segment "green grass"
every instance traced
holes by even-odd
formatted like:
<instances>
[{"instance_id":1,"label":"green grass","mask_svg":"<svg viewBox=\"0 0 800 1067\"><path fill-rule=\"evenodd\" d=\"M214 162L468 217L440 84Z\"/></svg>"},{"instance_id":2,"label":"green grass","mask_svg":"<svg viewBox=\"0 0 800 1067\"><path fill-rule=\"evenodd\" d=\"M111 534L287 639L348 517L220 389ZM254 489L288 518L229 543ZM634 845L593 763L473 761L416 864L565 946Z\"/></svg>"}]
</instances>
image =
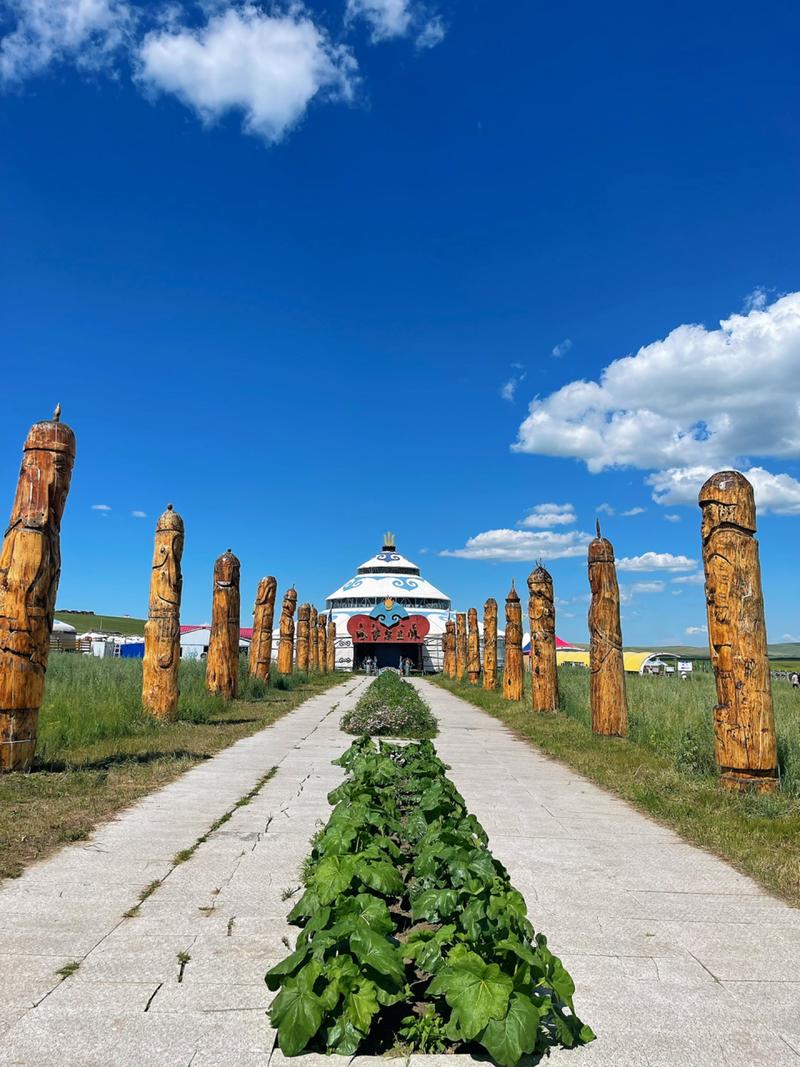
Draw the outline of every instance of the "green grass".
<instances>
[{"instance_id":1,"label":"green grass","mask_svg":"<svg viewBox=\"0 0 800 1067\"><path fill-rule=\"evenodd\" d=\"M229 703L204 691L204 663L181 663L179 720L162 725L141 710L142 661L101 659L68 654L52 654L49 661L45 697L41 715L36 759L30 774L8 774L0 777L0 878L19 874L24 866L62 844L85 839L97 823L234 742L274 722L309 697L343 681L337 675L274 675L271 688L249 677L242 662L241 699Z\"/></svg>"},{"instance_id":2,"label":"green grass","mask_svg":"<svg viewBox=\"0 0 800 1067\"><path fill-rule=\"evenodd\" d=\"M128 617L88 614L72 612L62 612L57 610L54 617L62 622L76 627L78 634L92 631L96 631L143 636L145 620Z\"/></svg>"},{"instance_id":3,"label":"green grass","mask_svg":"<svg viewBox=\"0 0 800 1067\"><path fill-rule=\"evenodd\" d=\"M438 731L437 723L429 707L414 687L409 684L393 671L386 670L378 676L353 708L342 717L341 726L346 732L359 735L419 739L435 737Z\"/></svg>"},{"instance_id":4,"label":"green grass","mask_svg":"<svg viewBox=\"0 0 800 1067\"><path fill-rule=\"evenodd\" d=\"M506 723L516 734L620 796L691 841L711 850L795 905L800 904L800 700L796 691L785 685L774 685L779 755L782 776L781 791L772 797L729 793L718 786L713 754L712 711L715 700L713 677L704 675L685 680L626 676L630 721L629 739L602 738L591 733L588 694L589 673L585 669L564 667L559 670L561 713L556 715L533 714L526 685L525 699L517 704L505 700L500 689L495 692L438 677L434 681Z\"/></svg>"}]
</instances>

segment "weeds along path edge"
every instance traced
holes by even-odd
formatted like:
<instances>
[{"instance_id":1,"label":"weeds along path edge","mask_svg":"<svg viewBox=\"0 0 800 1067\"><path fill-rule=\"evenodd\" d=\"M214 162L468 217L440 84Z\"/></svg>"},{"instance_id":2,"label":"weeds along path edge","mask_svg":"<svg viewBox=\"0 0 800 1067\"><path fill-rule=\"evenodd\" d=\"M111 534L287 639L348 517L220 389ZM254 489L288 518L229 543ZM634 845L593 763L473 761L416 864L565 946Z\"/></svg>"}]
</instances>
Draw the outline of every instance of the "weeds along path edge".
<instances>
[{"instance_id":1,"label":"weeds along path edge","mask_svg":"<svg viewBox=\"0 0 800 1067\"><path fill-rule=\"evenodd\" d=\"M687 841L707 849L794 906L800 906L800 802L794 796L750 797L723 791L712 776L681 771L672 759L634 741L598 737L584 724L564 714L546 715L533 713L526 698L516 704L505 701L500 692L490 692L438 676L428 680L504 723L516 736L629 802L633 807L680 834Z\"/></svg>"}]
</instances>

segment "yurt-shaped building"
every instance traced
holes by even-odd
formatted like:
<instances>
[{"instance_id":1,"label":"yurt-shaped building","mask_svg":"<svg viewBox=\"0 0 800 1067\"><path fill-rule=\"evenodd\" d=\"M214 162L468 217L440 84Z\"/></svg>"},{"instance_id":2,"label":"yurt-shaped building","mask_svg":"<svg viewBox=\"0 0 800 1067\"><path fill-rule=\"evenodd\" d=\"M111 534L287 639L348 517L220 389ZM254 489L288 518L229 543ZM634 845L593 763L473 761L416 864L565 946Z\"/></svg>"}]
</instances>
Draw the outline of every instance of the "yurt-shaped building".
<instances>
[{"instance_id":1,"label":"yurt-shaped building","mask_svg":"<svg viewBox=\"0 0 800 1067\"><path fill-rule=\"evenodd\" d=\"M330 613L336 627L335 665L337 670L361 670L368 658L378 667L399 667L404 660L410 660L412 670L429 673L442 671L442 643L446 622L452 607L450 598L421 576L419 567L397 552L394 535L386 533L380 552L360 565L354 575L326 599L325 611Z\"/></svg>"}]
</instances>

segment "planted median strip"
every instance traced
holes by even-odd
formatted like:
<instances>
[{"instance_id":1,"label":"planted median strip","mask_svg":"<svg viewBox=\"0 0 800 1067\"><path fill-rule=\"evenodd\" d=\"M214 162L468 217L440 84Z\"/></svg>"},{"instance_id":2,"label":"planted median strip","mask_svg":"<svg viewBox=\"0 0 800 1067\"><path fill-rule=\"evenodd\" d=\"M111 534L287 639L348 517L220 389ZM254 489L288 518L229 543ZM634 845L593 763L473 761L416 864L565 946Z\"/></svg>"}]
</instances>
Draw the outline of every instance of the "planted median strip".
<instances>
[{"instance_id":1,"label":"planted median strip","mask_svg":"<svg viewBox=\"0 0 800 1067\"><path fill-rule=\"evenodd\" d=\"M337 762L348 771L348 779L328 796L335 808L327 825L315 839L305 873L305 892L290 914L290 921L303 927L294 952L266 974L267 985L278 992L270 1011L282 1051L289 1056L315 1050L348 1055L404 1049L428 1053L475 1050L480 1045L503 1067L513 1067L523 1055L559 1044L569 1047L592 1040L593 1032L573 1013L573 980L527 919L525 901L511 885L505 868L489 853L486 834L448 778L430 740L402 746L360 738Z\"/></svg>"}]
</instances>

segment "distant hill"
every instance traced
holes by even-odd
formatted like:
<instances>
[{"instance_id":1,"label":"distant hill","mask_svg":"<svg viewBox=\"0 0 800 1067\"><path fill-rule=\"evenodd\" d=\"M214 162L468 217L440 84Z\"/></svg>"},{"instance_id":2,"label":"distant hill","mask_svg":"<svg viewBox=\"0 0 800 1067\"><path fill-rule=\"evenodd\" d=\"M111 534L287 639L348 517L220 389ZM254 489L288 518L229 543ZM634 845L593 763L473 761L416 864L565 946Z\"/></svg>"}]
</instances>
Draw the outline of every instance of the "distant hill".
<instances>
[{"instance_id":1,"label":"distant hill","mask_svg":"<svg viewBox=\"0 0 800 1067\"><path fill-rule=\"evenodd\" d=\"M96 615L92 613L74 612L62 612L57 610L54 617L60 621L76 627L78 633L84 633L90 631L99 631L129 635L143 635L145 620L126 617Z\"/></svg>"}]
</instances>

